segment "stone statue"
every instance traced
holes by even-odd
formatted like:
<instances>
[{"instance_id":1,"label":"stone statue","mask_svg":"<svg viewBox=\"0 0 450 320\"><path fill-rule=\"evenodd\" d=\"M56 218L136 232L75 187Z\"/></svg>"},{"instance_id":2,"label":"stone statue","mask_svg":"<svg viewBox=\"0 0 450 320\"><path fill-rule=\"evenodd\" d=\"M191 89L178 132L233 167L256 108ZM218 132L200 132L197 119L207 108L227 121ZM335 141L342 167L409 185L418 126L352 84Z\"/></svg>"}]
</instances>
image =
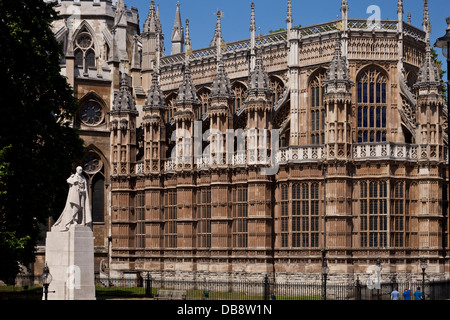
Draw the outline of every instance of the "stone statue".
<instances>
[{"instance_id":1,"label":"stone statue","mask_svg":"<svg viewBox=\"0 0 450 320\"><path fill-rule=\"evenodd\" d=\"M79 165L76 170L76 174L72 174L67 180L70 187L65 207L60 217L52 227L52 231L61 231L61 232L69 230L70 225L77 224L89 226L92 222L92 217L89 198L88 185L87 181L82 174L83 170Z\"/></svg>"}]
</instances>

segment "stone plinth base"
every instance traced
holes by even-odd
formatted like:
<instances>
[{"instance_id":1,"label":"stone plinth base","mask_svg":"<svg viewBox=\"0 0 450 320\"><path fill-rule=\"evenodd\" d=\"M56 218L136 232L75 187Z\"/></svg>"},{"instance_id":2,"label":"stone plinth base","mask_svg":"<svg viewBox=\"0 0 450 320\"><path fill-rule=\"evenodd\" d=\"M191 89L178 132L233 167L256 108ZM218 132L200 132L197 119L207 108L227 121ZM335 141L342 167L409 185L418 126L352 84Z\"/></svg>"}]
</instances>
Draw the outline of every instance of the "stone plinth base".
<instances>
[{"instance_id":1,"label":"stone plinth base","mask_svg":"<svg viewBox=\"0 0 450 320\"><path fill-rule=\"evenodd\" d=\"M46 262L53 279L49 287L48 300L95 300L94 260L94 240L93 233L89 227L78 225L72 225L69 230L64 232L54 231L47 233L46 244Z\"/></svg>"}]
</instances>

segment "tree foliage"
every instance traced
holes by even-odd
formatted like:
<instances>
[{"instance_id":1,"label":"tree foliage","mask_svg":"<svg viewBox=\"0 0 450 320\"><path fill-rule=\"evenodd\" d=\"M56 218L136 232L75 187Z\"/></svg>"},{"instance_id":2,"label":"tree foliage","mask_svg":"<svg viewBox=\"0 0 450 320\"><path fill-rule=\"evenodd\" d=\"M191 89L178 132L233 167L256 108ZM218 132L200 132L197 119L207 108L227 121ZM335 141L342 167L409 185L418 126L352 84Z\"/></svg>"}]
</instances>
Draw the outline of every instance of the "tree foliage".
<instances>
[{"instance_id":1,"label":"tree foliage","mask_svg":"<svg viewBox=\"0 0 450 320\"><path fill-rule=\"evenodd\" d=\"M444 77L445 73L446 75L446 70L442 70L442 61L438 60L438 58L439 56L434 48L431 48L431 51L432 57L435 63L438 67L440 73L440 77L442 81ZM446 100L447 100L447 88L445 85L442 90L442 93Z\"/></svg>"},{"instance_id":2,"label":"tree foliage","mask_svg":"<svg viewBox=\"0 0 450 320\"><path fill-rule=\"evenodd\" d=\"M83 143L78 134L70 125L70 119L74 116L78 107L71 88L65 77L60 74L60 61L63 50L56 40L50 24L58 17L53 5L47 4L40 0L1 0L0 5L0 79L1 86L0 97L0 208L0 256L2 260L0 272L0 279L8 279L18 271L18 262L26 265L34 260L34 251L39 239L39 224L46 223L47 217L59 215L64 205L67 189L66 180L72 170L73 165L83 157Z\"/></svg>"}]
</instances>

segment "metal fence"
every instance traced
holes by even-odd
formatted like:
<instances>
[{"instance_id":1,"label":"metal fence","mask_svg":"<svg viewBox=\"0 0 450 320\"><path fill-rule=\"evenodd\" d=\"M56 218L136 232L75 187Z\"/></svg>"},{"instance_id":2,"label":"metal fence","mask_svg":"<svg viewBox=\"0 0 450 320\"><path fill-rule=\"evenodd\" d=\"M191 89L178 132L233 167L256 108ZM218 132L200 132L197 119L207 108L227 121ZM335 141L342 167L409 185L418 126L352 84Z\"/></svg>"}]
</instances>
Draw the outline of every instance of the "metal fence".
<instances>
[{"instance_id":1,"label":"metal fence","mask_svg":"<svg viewBox=\"0 0 450 320\"><path fill-rule=\"evenodd\" d=\"M312 283L278 283L267 277L263 278L259 281L211 281L154 279L148 275L137 279L115 278L104 278L96 277L96 299L157 298L161 290L181 290L186 293L186 300L200 300L204 299L213 300L321 300L325 299L330 300L389 300L392 291L395 286L401 294L405 289L410 287L412 300L414 291L419 287L424 294L426 300L445 300L450 299L450 281L426 281L424 289L421 281L415 282L398 282L394 280L387 283L382 283L380 289L370 289L363 283L357 280L353 283L342 283L338 284L328 282L325 287L322 282ZM19 276L16 280L16 284L12 286L0 287L1 298L18 297L25 299L42 299L42 290L39 291L40 281L38 277Z\"/></svg>"},{"instance_id":2,"label":"metal fence","mask_svg":"<svg viewBox=\"0 0 450 320\"><path fill-rule=\"evenodd\" d=\"M446 300L450 299L450 281L435 281L427 282L423 285L422 281L402 282L393 281L388 283L381 283L380 289L370 289L366 286L361 284L357 281L355 285L355 298L358 300L391 300L391 293L395 287L400 294L400 299L403 299L403 293L406 289L410 289L411 299L414 300L414 292L417 290L421 291L425 300Z\"/></svg>"},{"instance_id":3,"label":"metal fence","mask_svg":"<svg viewBox=\"0 0 450 320\"><path fill-rule=\"evenodd\" d=\"M160 290L185 290L187 300L198 300L202 299L217 300L342 300L389 300L393 288L397 287L400 294L409 287L409 283L398 282L382 283L380 289L369 289L359 281L348 284L344 283L340 284L329 283L325 285L321 283L278 283L271 281L266 277L259 282L243 281L207 281L154 279L148 276L140 279L96 279L98 297L119 296L137 296L151 298L158 297ZM441 281L439 282L426 282L424 291L421 282L411 282L410 286L412 299L415 290L420 287L427 300L443 300L450 299L450 281Z\"/></svg>"}]
</instances>

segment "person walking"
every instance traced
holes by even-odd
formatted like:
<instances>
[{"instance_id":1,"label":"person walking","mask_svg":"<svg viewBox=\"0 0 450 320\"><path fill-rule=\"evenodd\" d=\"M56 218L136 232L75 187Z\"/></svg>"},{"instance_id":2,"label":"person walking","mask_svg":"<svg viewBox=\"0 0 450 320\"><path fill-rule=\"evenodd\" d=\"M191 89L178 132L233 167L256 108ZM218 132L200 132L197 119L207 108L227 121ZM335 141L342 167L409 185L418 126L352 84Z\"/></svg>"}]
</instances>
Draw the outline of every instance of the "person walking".
<instances>
[{"instance_id":1,"label":"person walking","mask_svg":"<svg viewBox=\"0 0 450 320\"><path fill-rule=\"evenodd\" d=\"M414 293L414 299L417 300L424 300L424 298L423 294L420 290L420 287L417 287L417 289Z\"/></svg>"},{"instance_id":2,"label":"person walking","mask_svg":"<svg viewBox=\"0 0 450 320\"><path fill-rule=\"evenodd\" d=\"M391 293L391 300L399 300L400 293L397 291L397 287L394 287L394 289Z\"/></svg>"}]
</instances>

